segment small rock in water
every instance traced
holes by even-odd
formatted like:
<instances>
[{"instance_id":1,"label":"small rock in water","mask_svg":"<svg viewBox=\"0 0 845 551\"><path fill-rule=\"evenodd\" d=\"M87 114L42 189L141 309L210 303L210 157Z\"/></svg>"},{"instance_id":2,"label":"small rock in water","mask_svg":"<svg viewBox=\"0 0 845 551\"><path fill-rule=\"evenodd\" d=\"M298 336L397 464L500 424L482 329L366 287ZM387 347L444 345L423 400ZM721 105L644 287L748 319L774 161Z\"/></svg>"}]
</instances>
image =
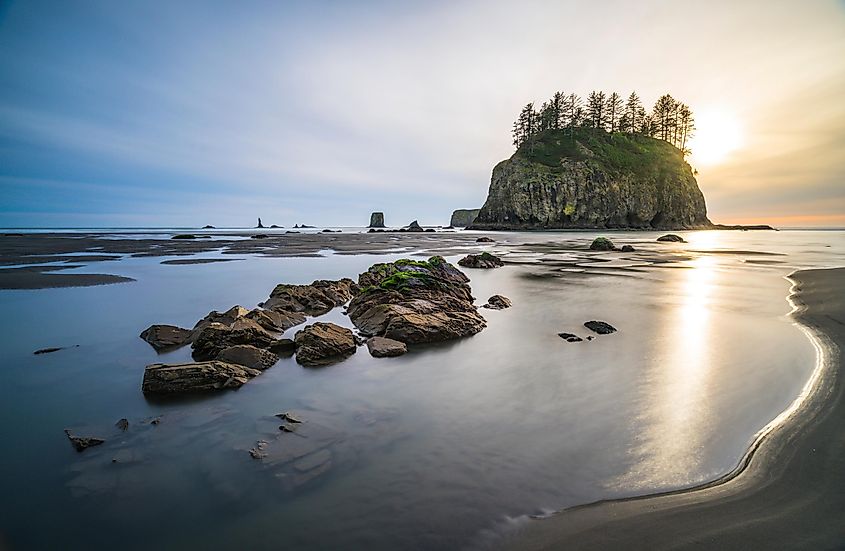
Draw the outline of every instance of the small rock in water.
<instances>
[{"instance_id":1,"label":"small rock in water","mask_svg":"<svg viewBox=\"0 0 845 551\"><path fill-rule=\"evenodd\" d=\"M657 239L658 242L670 242L687 243L682 237L675 234L667 234L662 236Z\"/></svg>"},{"instance_id":2,"label":"small rock in water","mask_svg":"<svg viewBox=\"0 0 845 551\"><path fill-rule=\"evenodd\" d=\"M636 249L631 245L626 245L623 245L621 249L621 252L635 252Z\"/></svg>"},{"instance_id":3,"label":"small rock in water","mask_svg":"<svg viewBox=\"0 0 845 551\"><path fill-rule=\"evenodd\" d=\"M277 417L290 423L298 424L303 422L293 413L291 412L284 412L282 413L276 414L276 418Z\"/></svg>"},{"instance_id":4,"label":"small rock in water","mask_svg":"<svg viewBox=\"0 0 845 551\"><path fill-rule=\"evenodd\" d=\"M291 433L295 431L294 427L290 425L285 424L279 426L279 430L283 432L286 432Z\"/></svg>"},{"instance_id":5,"label":"small rock in water","mask_svg":"<svg viewBox=\"0 0 845 551\"><path fill-rule=\"evenodd\" d=\"M617 329L611 325L605 322L601 321L593 321L584 322L584 326L598 334L609 334L617 331Z\"/></svg>"},{"instance_id":6,"label":"small rock in water","mask_svg":"<svg viewBox=\"0 0 845 551\"><path fill-rule=\"evenodd\" d=\"M481 237L480 237L475 241L478 243L490 243L495 242L492 238L485 236Z\"/></svg>"},{"instance_id":7,"label":"small rock in water","mask_svg":"<svg viewBox=\"0 0 845 551\"><path fill-rule=\"evenodd\" d=\"M595 338L594 337L590 335L591 336L587 336L586 339L587 341L591 341Z\"/></svg>"},{"instance_id":8,"label":"small rock in water","mask_svg":"<svg viewBox=\"0 0 845 551\"><path fill-rule=\"evenodd\" d=\"M95 437L82 437L74 436L69 429L65 429L65 433L77 452L81 452L90 447L96 446L104 443L106 440Z\"/></svg>"},{"instance_id":9,"label":"small rock in water","mask_svg":"<svg viewBox=\"0 0 845 551\"><path fill-rule=\"evenodd\" d=\"M581 342L583 339L574 334L563 332L565 333L559 333L558 336L568 342Z\"/></svg>"},{"instance_id":10,"label":"small rock in water","mask_svg":"<svg viewBox=\"0 0 845 551\"><path fill-rule=\"evenodd\" d=\"M254 447L249 450L250 456L254 459L264 459L267 455L266 449L268 442L263 440L259 440Z\"/></svg>"},{"instance_id":11,"label":"small rock in water","mask_svg":"<svg viewBox=\"0 0 845 551\"><path fill-rule=\"evenodd\" d=\"M375 336L367 341L367 346L369 351L372 356L378 358L399 356L407 353L407 345L400 341L384 337Z\"/></svg>"},{"instance_id":12,"label":"small rock in water","mask_svg":"<svg viewBox=\"0 0 845 551\"><path fill-rule=\"evenodd\" d=\"M123 418L116 422L115 426L120 429L120 430L125 431L127 430L129 426L129 421L125 418Z\"/></svg>"},{"instance_id":13,"label":"small rock in water","mask_svg":"<svg viewBox=\"0 0 845 551\"><path fill-rule=\"evenodd\" d=\"M605 237L598 237L594 239L589 248L594 251L613 251L617 249L611 240Z\"/></svg>"},{"instance_id":14,"label":"small rock in water","mask_svg":"<svg viewBox=\"0 0 845 551\"><path fill-rule=\"evenodd\" d=\"M511 307L512 303L510 299L501 295L493 295L488 299L487 303L482 306L484 308L498 310L505 309Z\"/></svg>"},{"instance_id":15,"label":"small rock in water","mask_svg":"<svg viewBox=\"0 0 845 551\"><path fill-rule=\"evenodd\" d=\"M481 268L485 269L501 267L504 266L504 262L498 257L487 252L483 252L478 255L471 254L458 261L459 266L474 268Z\"/></svg>"},{"instance_id":16,"label":"small rock in water","mask_svg":"<svg viewBox=\"0 0 845 551\"><path fill-rule=\"evenodd\" d=\"M158 425L161 423L161 419L158 417L155 418L150 421L151 426L152 425Z\"/></svg>"}]
</instances>

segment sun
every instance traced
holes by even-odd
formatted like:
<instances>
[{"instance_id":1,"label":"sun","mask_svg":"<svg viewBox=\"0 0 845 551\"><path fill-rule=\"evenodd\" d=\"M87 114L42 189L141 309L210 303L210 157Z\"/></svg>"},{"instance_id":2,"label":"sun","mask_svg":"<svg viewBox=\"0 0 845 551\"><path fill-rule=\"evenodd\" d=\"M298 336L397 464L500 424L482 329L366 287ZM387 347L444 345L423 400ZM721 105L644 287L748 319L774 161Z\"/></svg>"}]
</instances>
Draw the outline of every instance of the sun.
<instances>
[{"instance_id":1,"label":"sun","mask_svg":"<svg viewBox=\"0 0 845 551\"><path fill-rule=\"evenodd\" d=\"M693 165L700 166L710 166L717 165L725 161L731 153L741 147L744 142L743 130L737 117L725 109L712 108L695 113L695 123L696 129L694 135L689 141L688 146L691 151L690 160Z\"/></svg>"}]
</instances>

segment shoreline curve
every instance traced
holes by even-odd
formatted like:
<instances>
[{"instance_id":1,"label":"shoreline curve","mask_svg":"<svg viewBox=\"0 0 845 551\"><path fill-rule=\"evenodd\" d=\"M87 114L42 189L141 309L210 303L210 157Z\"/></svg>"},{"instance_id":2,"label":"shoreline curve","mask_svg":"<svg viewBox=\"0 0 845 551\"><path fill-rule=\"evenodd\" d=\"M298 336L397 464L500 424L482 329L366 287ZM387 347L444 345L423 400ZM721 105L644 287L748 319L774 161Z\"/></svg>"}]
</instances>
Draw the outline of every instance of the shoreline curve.
<instances>
[{"instance_id":1,"label":"shoreline curve","mask_svg":"<svg viewBox=\"0 0 845 551\"><path fill-rule=\"evenodd\" d=\"M493 544L494 548L529 550L614 548L623 545L628 549L675 549L691 546L699 548L740 549L759 546L767 548L793 548L797 546L836 547L845 544L845 469L835 471L839 482L827 479L831 469L814 472L801 472L804 457L821 455L811 436L815 433L824 436L833 428L824 425L837 410L845 410L842 375L842 353L845 348L845 267L797 270L785 277L792 283L787 299L793 309L788 314L816 349L816 366L801 392L786 409L759 430L735 468L713 480L685 488L576 505L542 517L534 517ZM845 429L843 425L828 453L841 468L845 466ZM827 487L828 492L810 492L799 483L801 478L815 478L816 486ZM804 503L800 511L792 511L792 503ZM816 528L806 533L799 527L812 525ZM771 523L779 524L780 529L772 529Z\"/></svg>"}]
</instances>

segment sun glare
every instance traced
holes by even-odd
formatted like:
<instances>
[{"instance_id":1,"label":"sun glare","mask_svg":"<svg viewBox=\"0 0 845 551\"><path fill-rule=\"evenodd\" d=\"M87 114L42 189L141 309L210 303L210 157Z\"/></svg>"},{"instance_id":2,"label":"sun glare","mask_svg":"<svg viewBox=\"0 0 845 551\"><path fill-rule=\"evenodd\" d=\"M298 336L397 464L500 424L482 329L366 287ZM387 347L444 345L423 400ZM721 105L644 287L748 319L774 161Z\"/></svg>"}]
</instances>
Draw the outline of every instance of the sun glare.
<instances>
[{"instance_id":1,"label":"sun glare","mask_svg":"<svg viewBox=\"0 0 845 551\"><path fill-rule=\"evenodd\" d=\"M711 109L696 113L696 130L688 145L691 151L691 164L698 166L709 166L721 163L734 151L743 145L743 132L737 117L723 110Z\"/></svg>"}]
</instances>

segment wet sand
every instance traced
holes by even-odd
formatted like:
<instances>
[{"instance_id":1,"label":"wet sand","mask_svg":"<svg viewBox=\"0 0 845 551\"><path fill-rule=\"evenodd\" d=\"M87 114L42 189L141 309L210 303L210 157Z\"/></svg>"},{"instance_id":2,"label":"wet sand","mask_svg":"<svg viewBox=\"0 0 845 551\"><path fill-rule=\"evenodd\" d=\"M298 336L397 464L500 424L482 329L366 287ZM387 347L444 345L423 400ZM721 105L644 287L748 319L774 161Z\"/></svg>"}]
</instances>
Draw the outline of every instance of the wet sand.
<instances>
[{"instance_id":1,"label":"wet sand","mask_svg":"<svg viewBox=\"0 0 845 551\"><path fill-rule=\"evenodd\" d=\"M382 254L393 251L415 251L423 256L434 254L453 254L475 252L478 234L463 234L451 231L416 233L263 233L265 237L254 239L255 231L235 231L230 233L194 234L208 239L170 239L174 233L131 235L99 233L0 234L0 289L37 289L87 286L126 282L133 279L105 273L64 273L65 270L93 263L118 262L125 256L138 257L175 257L217 252L223 255L242 255L255 254L272 257L315 257L329 248L336 254ZM178 265L212 263L240 259L216 258L165 259L161 264Z\"/></svg>"},{"instance_id":2,"label":"wet sand","mask_svg":"<svg viewBox=\"0 0 845 551\"><path fill-rule=\"evenodd\" d=\"M816 344L820 362L813 381L788 415L759 437L735 471L714 482L689 490L622 500L605 501L569 509L542 520L532 520L507 536L497 548L526 550L577 549L673 549L694 547L698 549L837 549L845 545L845 395L842 377L842 351L845 346L845 267L826 270L807 270L793 273L795 317Z\"/></svg>"}]
</instances>

